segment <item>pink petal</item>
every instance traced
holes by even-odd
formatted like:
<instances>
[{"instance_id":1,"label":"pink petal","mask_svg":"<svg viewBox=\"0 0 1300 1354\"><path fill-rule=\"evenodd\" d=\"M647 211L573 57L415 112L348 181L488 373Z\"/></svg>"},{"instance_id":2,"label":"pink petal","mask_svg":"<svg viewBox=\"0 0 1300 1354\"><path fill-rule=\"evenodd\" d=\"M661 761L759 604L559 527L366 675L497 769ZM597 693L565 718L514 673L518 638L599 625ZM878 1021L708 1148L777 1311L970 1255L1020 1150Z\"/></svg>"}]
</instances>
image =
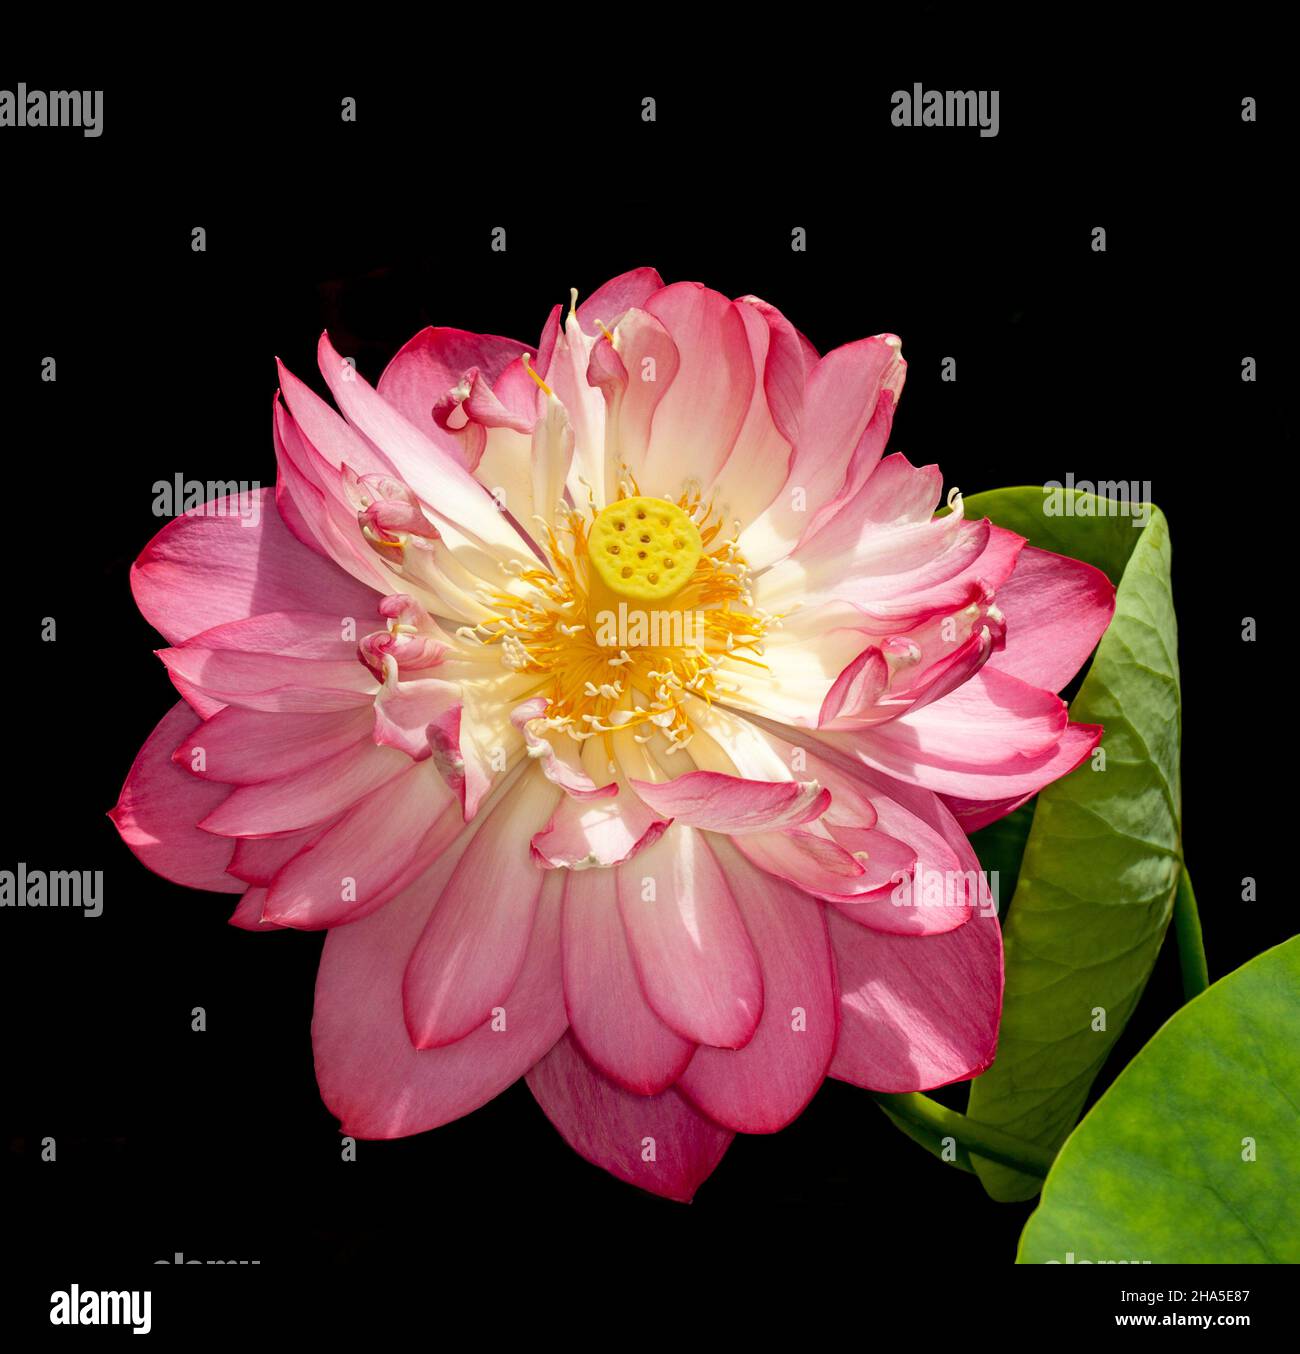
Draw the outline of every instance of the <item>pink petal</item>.
<instances>
[{"instance_id":1,"label":"pink petal","mask_svg":"<svg viewBox=\"0 0 1300 1354\"><path fill-rule=\"evenodd\" d=\"M522 964L545 874L531 859L523 843L560 794L546 779L529 768L502 794L446 884L407 965L403 988L407 1025L412 1043L418 1048L434 1048L457 1042L482 1023L510 992Z\"/></svg>"},{"instance_id":2,"label":"pink petal","mask_svg":"<svg viewBox=\"0 0 1300 1354\"><path fill-rule=\"evenodd\" d=\"M764 992L764 1010L756 1031L742 1050L700 1046L678 1085L696 1106L722 1125L744 1132L775 1132L799 1115L822 1082L835 1047L838 1017L833 960L823 907L810 901L801 891L753 868L732 847L717 847L739 903L746 928L759 956Z\"/></svg>"},{"instance_id":3,"label":"pink petal","mask_svg":"<svg viewBox=\"0 0 1300 1354\"><path fill-rule=\"evenodd\" d=\"M721 1160L734 1135L698 1113L672 1088L654 1096L639 1096L622 1089L600 1075L585 1060L570 1035L565 1037L528 1073L527 1082L542 1109L571 1147L591 1162L632 1185L686 1203Z\"/></svg>"},{"instance_id":4,"label":"pink petal","mask_svg":"<svg viewBox=\"0 0 1300 1354\"><path fill-rule=\"evenodd\" d=\"M270 611L324 610L337 617L373 615L377 595L318 554L304 546L286 529L275 507L272 489L256 491L261 514L257 525L245 524L238 516L200 515L175 517L147 545L131 569L131 588L137 604L147 620L175 645L214 626ZM217 499L206 507L214 512L231 503L231 499Z\"/></svg>"},{"instance_id":5,"label":"pink petal","mask_svg":"<svg viewBox=\"0 0 1300 1354\"><path fill-rule=\"evenodd\" d=\"M868 852L868 877L885 879L885 885L872 892L836 894L821 893L841 915L875 930L898 935L934 935L954 929L969 921L971 904L981 897L981 875L968 876L955 855L938 834L882 796L880 800L882 818L896 822L900 835L895 837L877 829L832 828L838 842L851 849ZM918 841L925 858L918 858Z\"/></svg>"},{"instance_id":6,"label":"pink petal","mask_svg":"<svg viewBox=\"0 0 1300 1354\"><path fill-rule=\"evenodd\" d=\"M234 853L230 864L227 868L229 873L254 885L263 901L267 890L277 874L295 857L322 837L337 819L271 838L234 838Z\"/></svg>"},{"instance_id":7,"label":"pink petal","mask_svg":"<svg viewBox=\"0 0 1300 1354\"><path fill-rule=\"evenodd\" d=\"M273 411L273 431L278 471L275 501L287 528L305 545L333 560L338 566L366 586L384 593L391 591L392 576L361 533L356 507L345 492L343 471L334 467L312 446L286 407L280 401L277 394Z\"/></svg>"},{"instance_id":8,"label":"pink petal","mask_svg":"<svg viewBox=\"0 0 1300 1354\"><path fill-rule=\"evenodd\" d=\"M778 830L812 821L826 811L831 796L814 781L756 781L709 771L694 771L657 783L633 779L630 786L660 816L684 825L731 835Z\"/></svg>"},{"instance_id":9,"label":"pink petal","mask_svg":"<svg viewBox=\"0 0 1300 1354\"><path fill-rule=\"evenodd\" d=\"M968 522L953 514L925 523L877 525L859 517L850 507L759 580L758 598L763 606L781 607L799 601L808 606L826 600L848 601L868 612L925 613L937 607L927 594L949 583L939 605L972 592L969 580L989 547L992 528L987 521ZM903 628L895 621L894 633Z\"/></svg>"},{"instance_id":10,"label":"pink petal","mask_svg":"<svg viewBox=\"0 0 1300 1354\"><path fill-rule=\"evenodd\" d=\"M433 421L432 410L470 369L476 369L489 386L495 383L505 369L531 347L523 342L493 335L483 335L452 328L430 326L420 331L394 355L378 381L377 392L417 428L452 451L458 446Z\"/></svg>"},{"instance_id":11,"label":"pink petal","mask_svg":"<svg viewBox=\"0 0 1300 1354\"><path fill-rule=\"evenodd\" d=\"M211 628L178 647L157 652L178 690L205 717L227 704L273 710L281 707L280 694L290 690L299 693L293 703L297 708L322 712L342 710L368 703L377 686L373 676L358 660L355 641L340 638L346 618L310 613L266 613Z\"/></svg>"},{"instance_id":12,"label":"pink petal","mask_svg":"<svg viewBox=\"0 0 1300 1354\"><path fill-rule=\"evenodd\" d=\"M355 476L376 475L401 478L394 461L354 429L340 415L276 359L282 395L305 447L337 473L347 467ZM318 471L312 471L300 462L300 466L325 489L333 489ZM290 444L288 450L297 457L298 452Z\"/></svg>"},{"instance_id":13,"label":"pink petal","mask_svg":"<svg viewBox=\"0 0 1300 1354\"><path fill-rule=\"evenodd\" d=\"M823 700L817 719L817 725L821 728L851 727L854 720L871 713L888 687L890 674L887 663L879 647L871 645L864 649L838 676Z\"/></svg>"},{"instance_id":14,"label":"pink petal","mask_svg":"<svg viewBox=\"0 0 1300 1354\"><path fill-rule=\"evenodd\" d=\"M262 921L262 912L266 891L263 887L251 887L244 893L234 911L228 919L228 924L250 932L272 931L284 929L273 923Z\"/></svg>"},{"instance_id":15,"label":"pink petal","mask_svg":"<svg viewBox=\"0 0 1300 1354\"><path fill-rule=\"evenodd\" d=\"M1002 766L1011 760L1036 756L1056 745L1069 719L1066 706L1056 695L992 669L970 678L940 700L910 711L899 719L863 732L862 745L883 762L908 758L919 764L954 764L981 767ZM894 765L880 767L897 775Z\"/></svg>"},{"instance_id":16,"label":"pink petal","mask_svg":"<svg viewBox=\"0 0 1300 1354\"><path fill-rule=\"evenodd\" d=\"M942 799L968 834L1004 816L1028 801L1040 789L1081 766L1102 739L1103 726L1072 723L1067 726L1059 744L1049 756L1036 760L1032 773L1002 778L1000 784L992 778L967 777L967 782L977 794L974 798L944 793ZM1013 791L1008 797L992 798L997 789Z\"/></svg>"},{"instance_id":17,"label":"pink petal","mask_svg":"<svg viewBox=\"0 0 1300 1354\"><path fill-rule=\"evenodd\" d=\"M614 875L607 870L566 871L563 929L564 976L566 1005L571 1028L584 1053L602 1074L628 1090L641 1095L657 1094L676 1081L690 1060L695 1046L669 1029L647 1004L633 965L618 908Z\"/></svg>"},{"instance_id":18,"label":"pink petal","mask_svg":"<svg viewBox=\"0 0 1300 1354\"><path fill-rule=\"evenodd\" d=\"M435 525L468 535L496 559L534 560L531 550L501 514L489 493L472 477L461 461L402 415L365 382L335 351L327 335L322 334L318 348L320 370L347 419L395 465L399 477L420 497Z\"/></svg>"},{"instance_id":19,"label":"pink petal","mask_svg":"<svg viewBox=\"0 0 1300 1354\"><path fill-rule=\"evenodd\" d=\"M618 869L618 899L633 961L648 1002L661 1019L686 1040L730 1048L743 1047L753 1035L764 1005L761 970L727 880L700 832L678 826Z\"/></svg>"},{"instance_id":20,"label":"pink petal","mask_svg":"<svg viewBox=\"0 0 1300 1354\"><path fill-rule=\"evenodd\" d=\"M410 759L396 750L359 742L328 759L286 777L236 789L200 823L205 831L225 836L265 836L307 828L331 818L411 766Z\"/></svg>"},{"instance_id":21,"label":"pink petal","mask_svg":"<svg viewBox=\"0 0 1300 1354\"><path fill-rule=\"evenodd\" d=\"M914 467L901 452L883 458L868 479L851 508L861 519L883 525L903 525L929 522L939 505L942 491L942 475L937 465Z\"/></svg>"},{"instance_id":22,"label":"pink petal","mask_svg":"<svg viewBox=\"0 0 1300 1354\"><path fill-rule=\"evenodd\" d=\"M899 343L893 335L881 335L849 343L825 355L809 374L799 441L791 471L792 482L806 486L808 519L805 537L813 537L843 504L849 503L871 476L884 451L906 366L899 355Z\"/></svg>"},{"instance_id":23,"label":"pink petal","mask_svg":"<svg viewBox=\"0 0 1300 1354\"><path fill-rule=\"evenodd\" d=\"M175 760L205 779L239 785L260 783L302 771L359 742L368 742L372 720L367 709L354 708L317 714L287 714L258 711L229 706L199 725L174 753ZM201 758L202 766L194 765Z\"/></svg>"},{"instance_id":24,"label":"pink petal","mask_svg":"<svg viewBox=\"0 0 1300 1354\"><path fill-rule=\"evenodd\" d=\"M457 837L465 824L458 805L432 767L412 763L407 770L380 786L346 812L331 828L277 871L269 890L264 916L278 924L316 930L364 917L390 899L412 877L421 873Z\"/></svg>"},{"instance_id":25,"label":"pink petal","mask_svg":"<svg viewBox=\"0 0 1300 1354\"><path fill-rule=\"evenodd\" d=\"M661 837L668 822L657 815L634 794L624 793L617 796L579 799L566 794L543 829L532 838L531 849L536 860L546 868L569 868L608 867L630 860Z\"/></svg>"},{"instance_id":26,"label":"pink petal","mask_svg":"<svg viewBox=\"0 0 1300 1354\"><path fill-rule=\"evenodd\" d=\"M1024 548L1009 579L997 589L995 603L1006 619L1006 646L990 659L991 666L1039 688L1057 692L1072 678L1086 660L1113 616L1115 591L1107 576L1092 566L1073 559L1031 547Z\"/></svg>"},{"instance_id":27,"label":"pink petal","mask_svg":"<svg viewBox=\"0 0 1300 1354\"><path fill-rule=\"evenodd\" d=\"M317 979L312 1035L317 1079L324 1102L338 1119L343 1133L362 1138L393 1138L426 1131L462 1116L491 1100L530 1068L562 1034L565 1027L559 949L559 882L541 899L520 971L503 1002L504 1020L483 1023L459 1041L437 1049L415 1050L408 1039L402 997L403 971L437 897L475 831L471 825L458 843L423 877L371 917L328 932Z\"/></svg>"},{"instance_id":28,"label":"pink petal","mask_svg":"<svg viewBox=\"0 0 1300 1354\"><path fill-rule=\"evenodd\" d=\"M774 385L792 387L798 382L798 398L802 399L803 354L788 323L781 329L761 308L763 303L736 305L735 309L746 329L754 368L754 382L747 414L729 454L712 485L706 486L705 499L713 501L717 519L748 525L767 508L787 482L792 456L792 443L782 431L769 405L769 391ZM779 396L788 399L790 393L783 389Z\"/></svg>"},{"instance_id":29,"label":"pink petal","mask_svg":"<svg viewBox=\"0 0 1300 1354\"><path fill-rule=\"evenodd\" d=\"M832 592L852 593L854 616L848 623L872 636L916 638L921 632L934 634L938 623L973 604L986 605L1002 582L1010 576L1024 538L982 521L971 535L968 523L963 537L949 545L958 555L939 555L921 565L920 573L912 572L894 597L869 597L867 592L880 590L877 583L867 582L838 585L831 574L820 574L818 586L828 585ZM928 583L933 575L949 575L954 557L958 566L957 572ZM847 603L840 601L813 609L842 608ZM910 533L908 539L916 543L924 538ZM833 560L833 552L824 559Z\"/></svg>"},{"instance_id":30,"label":"pink petal","mask_svg":"<svg viewBox=\"0 0 1300 1354\"><path fill-rule=\"evenodd\" d=\"M776 495L767 511L742 535L740 545L752 567L757 569L787 557L796 544L812 541L837 514L859 523L862 516L853 500L867 482L884 450L906 368L893 335L881 335L844 345L819 360L810 368L803 393L797 438L785 487Z\"/></svg>"},{"instance_id":31,"label":"pink petal","mask_svg":"<svg viewBox=\"0 0 1300 1354\"><path fill-rule=\"evenodd\" d=\"M657 270L649 267L640 267L616 276L601 286L577 306L577 318L584 331L593 336L599 332L598 321L611 331L629 308L641 308L647 299L665 286Z\"/></svg>"},{"instance_id":32,"label":"pink petal","mask_svg":"<svg viewBox=\"0 0 1300 1354\"><path fill-rule=\"evenodd\" d=\"M762 373L763 394L772 419L783 440L792 448L799 440L807 375L820 359L779 310L755 296L738 297L737 303L750 335L752 349L756 355L763 352ZM751 318L751 313L761 318L768 332L766 343L758 339Z\"/></svg>"},{"instance_id":33,"label":"pink petal","mask_svg":"<svg viewBox=\"0 0 1300 1354\"><path fill-rule=\"evenodd\" d=\"M644 478L653 420L660 401L675 381L682 361L666 328L656 317L636 308L624 315L617 328L618 350L609 342L597 343L592 349L585 380L602 392L607 404L606 423L614 432L605 454L604 481L611 485L617 475L617 459L624 460L639 479ZM607 496L612 498L615 492L607 488Z\"/></svg>"},{"instance_id":34,"label":"pink petal","mask_svg":"<svg viewBox=\"0 0 1300 1354\"><path fill-rule=\"evenodd\" d=\"M538 697L521 704L511 715L511 722L523 735L529 754L537 760L545 777L577 799L607 798L618 794L617 782L613 781L600 785L583 769L577 744L563 734L556 743L533 728L533 722L544 718L547 704L546 698Z\"/></svg>"},{"instance_id":35,"label":"pink petal","mask_svg":"<svg viewBox=\"0 0 1300 1354\"><path fill-rule=\"evenodd\" d=\"M710 483L724 464L745 419L755 382L748 336L737 307L727 298L696 283L677 283L652 295L642 308L663 323L680 355L680 368L656 407L644 472L648 480L661 486L675 497L681 481L692 475L705 484Z\"/></svg>"},{"instance_id":36,"label":"pink petal","mask_svg":"<svg viewBox=\"0 0 1300 1354\"><path fill-rule=\"evenodd\" d=\"M589 377L593 352L608 345L603 336L594 338L585 332L574 313L570 313L558 333L545 374L546 381L566 411L575 438L574 493L581 489L579 478L588 481L600 502L615 496L613 488L606 484L606 412L604 394Z\"/></svg>"},{"instance_id":37,"label":"pink petal","mask_svg":"<svg viewBox=\"0 0 1300 1354\"><path fill-rule=\"evenodd\" d=\"M318 490L304 482L286 461L281 463L281 453L277 444L277 462L282 465L275 484L275 502L277 511L284 525L299 542L311 550L328 558L333 558L322 539L325 530L324 523L323 497Z\"/></svg>"},{"instance_id":38,"label":"pink petal","mask_svg":"<svg viewBox=\"0 0 1300 1354\"><path fill-rule=\"evenodd\" d=\"M459 711L461 700L460 684L433 678L420 678L404 682L397 680L395 663L389 658L386 663L386 679L375 700L373 739L377 743L399 749L416 761L426 760L433 752L429 734L429 727L441 721L454 709Z\"/></svg>"},{"instance_id":39,"label":"pink petal","mask_svg":"<svg viewBox=\"0 0 1300 1354\"><path fill-rule=\"evenodd\" d=\"M1002 992L1002 936L996 918L977 915L958 929L931 936L891 936L854 924L831 911L828 916L841 993L841 1028L830 1075L869 1089L892 1092L925 1090L977 1075L991 1064L995 1053Z\"/></svg>"},{"instance_id":40,"label":"pink petal","mask_svg":"<svg viewBox=\"0 0 1300 1354\"><path fill-rule=\"evenodd\" d=\"M826 834L797 831L752 834L736 839L736 847L749 861L761 870L793 884L814 896L849 896L866 876L866 870L849 851ZM872 878L866 886L873 891L881 885Z\"/></svg>"},{"instance_id":41,"label":"pink petal","mask_svg":"<svg viewBox=\"0 0 1300 1354\"><path fill-rule=\"evenodd\" d=\"M988 887L961 828L937 795L867 768L823 736L806 755L805 768L830 790L833 802L816 829L830 838L795 832L737 839L735 845L760 867L833 904L840 913L874 929L896 934L925 935L941 933L966 923L971 906L987 907ZM773 738L778 753L789 760L795 746ZM865 862L848 853L866 851ZM858 877L844 877L846 863Z\"/></svg>"},{"instance_id":42,"label":"pink petal","mask_svg":"<svg viewBox=\"0 0 1300 1354\"><path fill-rule=\"evenodd\" d=\"M1058 698L1006 674L986 668L955 691L936 702L899 719L850 736L861 762L900 780L941 793L969 799L999 799L1030 794L1078 766L1100 739L1100 727L1068 724L1066 708Z\"/></svg>"},{"instance_id":43,"label":"pink petal","mask_svg":"<svg viewBox=\"0 0 1300 1354\"><path fill-rule=\"evenodd\" d=\"M160 721L137 754L117 802L109 814L124 842L148 868L173 882L223 893L240 893L246 885L225 872L233 853L233 844L200 830L195 824L216 810L229 793L229 787L198 778L172 760L173 751L197 730L200 721L184 702L178 702Z\"/></svg>"}]
</instances>

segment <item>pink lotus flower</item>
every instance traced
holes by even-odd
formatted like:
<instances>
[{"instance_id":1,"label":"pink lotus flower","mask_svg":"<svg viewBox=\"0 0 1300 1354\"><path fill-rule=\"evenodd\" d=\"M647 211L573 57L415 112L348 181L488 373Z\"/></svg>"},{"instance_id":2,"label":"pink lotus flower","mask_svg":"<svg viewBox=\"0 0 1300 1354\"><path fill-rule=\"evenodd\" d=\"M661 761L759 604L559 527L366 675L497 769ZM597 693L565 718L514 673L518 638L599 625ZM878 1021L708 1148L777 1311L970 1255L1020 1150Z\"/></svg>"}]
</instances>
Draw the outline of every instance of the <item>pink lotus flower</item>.
<instances>
[{"instance_id":1,"label":"pink lotus flower","mask_svg":"<svg viewBox=\"0 0 1300 1354\"><path fill-rule=\"evenodd\" d=\"M278 484L245 521L227 499L170 522L141 554L131 578L139 608L172 646L159 653L182 697L141 749L112 816L127 844L147 866L179 884L242 895L231 922L247 929L330 928L317 981L313 1036L320 1093L348 1135L383 1139L426 1131L478 1108L522 1076L565 1139L593 1163L652 1192L688 1200L738 1132L771 1133L797 1117L827 1075L888 1092L929 1088L980 1073L994 1057L1002 988L1001 940L965 833L1002 815L1085 758L1101 729L1070 724L1057 692L1086 658L1112 614L1113 590L1101 573L964 514L957 492L940 518L940 472L883 453L906 368L895 336L867 337L821 357L775 308L639 269L612 280L562 319L557 305L537 346L440 327L416 334L371 388L322 336L319 365L343 418L284 368L273 411ZM633 629L657 611L692 637Z\"/></svg>"}]
</instances>

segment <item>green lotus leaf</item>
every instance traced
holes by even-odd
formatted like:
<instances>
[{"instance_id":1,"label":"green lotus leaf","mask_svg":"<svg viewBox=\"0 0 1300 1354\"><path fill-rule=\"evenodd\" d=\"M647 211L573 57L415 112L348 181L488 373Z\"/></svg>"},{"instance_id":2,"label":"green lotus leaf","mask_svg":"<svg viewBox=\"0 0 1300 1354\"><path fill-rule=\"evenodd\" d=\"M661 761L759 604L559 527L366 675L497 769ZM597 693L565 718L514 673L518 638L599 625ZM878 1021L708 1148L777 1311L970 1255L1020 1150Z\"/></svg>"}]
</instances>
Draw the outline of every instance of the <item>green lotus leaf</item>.
<instances>
[{"instance_id":1,"label":"green lotus leaf","mask_svg":"<svg viewBox=\"0 0 1300 1354\"><path fill-rule=\"evenodd\" d=\"M1300 1162L1294 1146L1300 1107L1300 937L1257 956L1181 1008L1134 1057L1070 1136L1049 1173L1041 1201L1022 1233L1017 1262L1300 1263Z\"/></svg>"},{"instance_id":2,"label":"green lotus leaf","mask_svg":"<svg viewBox=\"0 0 1300 1354\"><path fill-rule=\"evenodd\" d=\"M1072 720L1106 727L1100 750L1074 772L1039 792L1006 923L1006 990L998 1054L992 1068L972 1084L969 1117L1055 1151L1063 1143L1082 1112L1089 1090L1146 986L1168 924L1181 865L1179 765L1180 701L1168 525L1157 507L1142 504L1147 522L1138 529L1132 517L1107 517L1108 504L1076 492L1070 514L1046 515L1044 489L1031 487L995 491L966 499L966 511L1027 535L1031 544L1091 562L1118 580L1115 617L1102 638L1070 712ZM973 1155L971 1160L991 1196L1003 1200L1029 1199L1042 1185L1037 1178Z\"/></svg>"}]
</instances>

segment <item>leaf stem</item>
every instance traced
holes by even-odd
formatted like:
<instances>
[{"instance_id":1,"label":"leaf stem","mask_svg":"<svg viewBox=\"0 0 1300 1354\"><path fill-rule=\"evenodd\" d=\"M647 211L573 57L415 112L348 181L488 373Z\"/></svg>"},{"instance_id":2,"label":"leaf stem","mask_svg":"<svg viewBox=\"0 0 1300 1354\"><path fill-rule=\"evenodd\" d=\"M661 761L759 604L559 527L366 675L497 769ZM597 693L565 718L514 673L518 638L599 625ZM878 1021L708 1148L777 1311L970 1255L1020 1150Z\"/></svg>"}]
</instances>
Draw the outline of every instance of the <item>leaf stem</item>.
<instances>
[{"instance_id":1,"label":"leaf stem","mask_svg":"<svg viewBox=\"0 0 1300 1354\"><path fill-rule=\"evenodd\" d=\"M1184 865L1179 878L1175 898L1173 918L1181 970L1185 1000L1191 1000L1209 987L1208 970L1196 901L1189 875Z\"/></svg>"},{"instance_id":2,"label":"leaf stem","mask_svg":"<svg viewBox=\"0 0 1300 1354\"><path fill-rule=\"evenodd\" d=\"M1039 1178L1046 1178L1055 1154L1041 1146L971 1119L964 1114L948 1108L919 1092L901 1094L872 1092L875 1099L900 1117L920 1128L942 1136L950 1136L971 1154L987 1158Z\"/></svg>"}]
</instances>

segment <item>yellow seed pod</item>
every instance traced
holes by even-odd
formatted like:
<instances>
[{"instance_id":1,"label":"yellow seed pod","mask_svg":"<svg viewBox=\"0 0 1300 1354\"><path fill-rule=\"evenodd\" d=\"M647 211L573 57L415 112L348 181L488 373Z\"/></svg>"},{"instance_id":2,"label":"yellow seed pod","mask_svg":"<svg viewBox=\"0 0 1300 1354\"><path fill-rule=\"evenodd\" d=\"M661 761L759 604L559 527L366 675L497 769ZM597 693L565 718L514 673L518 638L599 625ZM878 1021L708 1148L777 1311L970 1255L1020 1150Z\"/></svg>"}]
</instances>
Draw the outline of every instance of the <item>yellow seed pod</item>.
<instances>
[{"instance_id":1,"label":"yellow seed pod","mask_svg":"<svg viewBox=\"0 0 1300 1354\"><path fill-rule=\"evenodd\" d=\"M600 511L588 533L588 552L594 569L606 586L618 596L645 602L662 601L674 595L689 582L704 550L697 526L682 509L662 499L641 496L619 500Z\"/></svg>"}]
</instances>

